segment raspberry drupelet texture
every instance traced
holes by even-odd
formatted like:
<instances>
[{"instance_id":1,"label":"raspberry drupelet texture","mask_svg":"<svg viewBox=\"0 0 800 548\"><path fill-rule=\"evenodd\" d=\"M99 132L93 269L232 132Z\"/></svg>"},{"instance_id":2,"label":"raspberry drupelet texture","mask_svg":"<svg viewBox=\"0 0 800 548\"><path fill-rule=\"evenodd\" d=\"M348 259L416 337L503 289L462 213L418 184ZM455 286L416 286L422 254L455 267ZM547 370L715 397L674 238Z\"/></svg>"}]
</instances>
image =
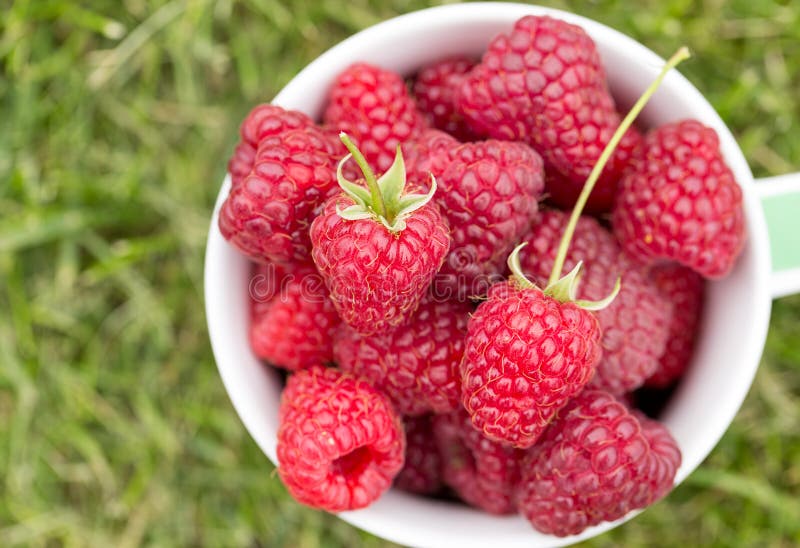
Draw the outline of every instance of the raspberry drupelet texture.
<instances>
[{"instance_id":1,"label":"raspberry drupelet texture","mask_svg":"<svg viewBox=\"0 0 800 548\"><path fill-rule=\"evenodd\" d=\"M418 417L404 417L403 422L406 434L406 447L405 462L403 467L395 479L394 486L406 491L419 494L435 494L442 488L441 471L441 460L433 430L433 415L423 415Z\"/></svg>"},{"instance_id":2,"label":"raspberry drupelet texture","mask_svg":"<svg viewBox=\"0 0 800 548\"><path fill-rule=\"evenodd\" d=\"M329 140L315 126L284 131L277 135L262 140L256 154L252 171L237 185L232 188L219 213L219 228L226 240L253 260L259 262L294 263L310 262L310 242L307 229L326 198L339 191L336 182L336 163Z\"/></svg>"},{"instance_id":3,"label":"raspberry drupelet texture","mask_svg":"<svg viewBox=\"0 0 800 548\"><path fill-rule=\"evenodd\" d=\"M456 110L455 103L455 93L465 76L477 62L473 59L465 56L456 56L447 58L423 67L417 74L412 87L413 94L419 109L425 116L429 126L446 132L460 141L472 141L477 139L476 135L472 132L464 119Z\"/></svg>"},{"instance_id":4,"label":"raspberry drupelet texture","mask_svg":"<svg viewBox=\"0 0 800 548\"><path fill-rule=\"evenodd\" d=\"M404 230L395 233L371 219L352 221L343 220L336 212L354 204L352 199L343 194L329 200L321 214L312 223L310 234L313 245L313 259L324 278L334 304L343 321L359 334L366 335L389 331L409 319L416 310L444 259L450 244L449 229L436 204L431 201L408 217Z\"/></svg>"},{"instance_id":5,"label":"raspberry drupelet texture","mask_svg":"<svg viewBox=\"0 0 800 548\"><path fill-rule=\"evenodd\" d=\"M669 326L669 333L665 347L655 370L645 383L649 387L660 388L667 387L679 379L686 371L692 355L701 317L704 291L704 281L701 276L687 267L673 263L656 266L651 270L650 275L663 297L673 303L673 312Z\"/></svg>"},{"instance_id":6,"label":"raspberry drupelet texture","mask_svg":"<svg viewBox=\"0 0 800 548\"><path fill-rule=\"evenodd\" d=\"M563 303L546 295L537 288L520 288L513 282L503 282L491 288L485 301L480 304L470 319L464 359L462 363L462 401L475 427L490 439L522 448L532 446L561 407L583 389L593 374L601 353L599 324L594 315L570 302Z\"/></svg>"},{"instance_id":7,"label":"raspberry drupelet texture","mask_svg":"<svg viewBox=\"0 0 800 548\"><path fill-rule=\"evenodd\" d=\"M461 388L459 367L463 354L467 325L471 308L467 303L450 301L439 301L426 295L413 316L404 324L389 332L380 332L367 336L360 335L350 327L342 326L334 344L334 359L342 369L364 377L390 398L398 411L404 415L412 416L430 412L441 413L451 411L460 405Z\"/></svg>"},{"instance_id":8,"label":"raspberry drupelet texture","mask_svg":"<svg viewBox=\"0 0 800 548\"><path fill-rule=\"evenodd\" d=\"M341 512L365 507L377 499L388 489L404 463L405 435L400 418L386 398L365 381L339 370L315 366L290 375L282 394L277 439L278 473L292 496L301 503L331 512Z\"/></svg>"},{"instance_id":9,"label":"raspberry drupelet texture","mask_svg":"<svg viewBox=\"0 0 800 548\"><path fill-rule=\"evenodd\" d=\"M251 346L257 356L276 366L293 371L319 364L330 363L333 359L333 336L340 321L321 278L313 268L307 267L296 270L283 280L279 293L266 303L256 303L252 310L250 332Z\"/></svg>"},{"instance_id":10,"label":"raspberry drupelet texture","mask_svg":"<svg viewBox=\"0 0 800 548\"><path fill-rule=\"evenodd\" d=\"M677 443L668 430L662 423L648 417L638 410L633 410L632 414L639 420L643 434L647 440L650 448L650 459L648 467L641 481L639 498L635 501L638 507L645 507L653 504L668 494L674 485L675 476L682 461L682 455Z\"/></svg>"},{"instance_id":11,"label":"raspberry drupelet texture","mask_svg":"<svg viewBox=\"0 0 800 548\"><path fill-rule=\"evenodd\" d=\"M434 417L434 433L442 461L443 480L464 502L490 513L499 515L515 513L514 493L518 485L520 477L519 463L524 452L490 440L474 429L469 416L462 408L455 412Z\"/></svg>"},{"instance_id":12,"label":"raspberry drupelet texture","mask_svg":"<svg viewBox=\"0 0 800 548\"><path fill-rule=\"evenodd\" d=\"M436 178L439 187L434 199L439 205L451 228L452 245L436 280L434 290L439 295L462 299L484 295L491 284L502 279L506 258L537 214L539 200L544 189L543 163L540 156L525 144L491 139L474 143L458 143L455 139L442 137L436 130L429 130L423 134L420 146L424 159L418 161L415 168L419 177L430 171Z\"/></svg>"},{"instance_id":13,"label":"raspberry drupelet texture","mask_svg":"<svg viewBox=\"0 0 800 548\"><path fill-rule=\"evenodd\" d=\"M563 537L579 533L588 527L602 522L619 519L631 511L651 504L671 487L677 465L673 467L677 446L668 444L669 433L659 425L642 427L637 417L611 395L601 390L586 389L561 410L536 446L530 450L521 464L522 478L517 498L519 510L539 532Z\"/></svg>"},{"instance_id":14,"label":"raspberry drupelet texture","mask_svg":"<svg viewBox=\"0 0 800 548\"><path fill-rule=\"evenodd\" d=\"M285 131L314 126L313 120L302 112L285 109L276 105L266 104L260 104L251 110L241 124L240 129L241 140L237 145L228 164L228 168L233 186L238 185L252 170L258 146L266 138L276 136Z\"/></svg>"},{"instance_id":15,"label":"raspberry drupelet texture","mask_svg":"<svg viewBox=\"0 0 800 548\"><path fill-rule=\"evenodd\" d=\"M350 135L369 163L378 172L384 172L392 164L397 146L413 140L425 126L425 121L410 95L403 79L398 74L367 63L355 63L342 72L336 79L331 89L329 102L323 116L325 124L340 132Z\"/></svg>"},{"instance_id":16,"label":"raspberry drupelet texture","mask_svg":"<svg viewBox=\"0 0 800 548\"><path fill-rule=\"evenodd\" d=\"M526 16L517 21L510 33L497 36L490 44L480 63L466 76L457 93L456 104L474 131L497 139L525 141L538 151L545 160L547 172L547 190L551 200L561 207L568 208L574 204L589 174L621 120L607 87L606 78L595 44L580 27L545 16ZM617 181L633 150L642 139L635 127L625 133L589 199L587 209L591 211L606 211L612 207Z\"/></svg>"},{"instance_id":17,"label":"raspberry drupelet texture","mask_svg":"<svg viewBox=\"0 0 800 548\"><path fill-rule=\"evenodd\" d=\"M644 261L672 260L689 267L707 278L718 279L728 274L743 247L745 239L745 224L741 190L720 152L719 139L715 131L695 120L684 120L659 127L648 133L621 180L612 218L614 233L626 250Z\"/></svg>"},{"instance_id":18,"label":"raspberry drupelet texture","mask_svg":"<svg viewBox=\"0 0 800 548\"><path fill-rule=\"evenodd\" d=\"M655 371L667 345L672 308L671 301L660 292L642 265L625 255L609 231L593 218L584 216L579 219L565 261L565 270L572 270L579 261L583 261L583 270L577 296L595 301L610 293L617 279L622 277L621 291L608 307L595 312L602 332L601 342L603 353L590 385L607 390L617 396L642 386L647 378ZM521 253L522 270L535 279L546 280L552 269L559 243L568 221L569 214L556 210L543 211L524 239L530 244Z\"/></svg>"}]
</instances>

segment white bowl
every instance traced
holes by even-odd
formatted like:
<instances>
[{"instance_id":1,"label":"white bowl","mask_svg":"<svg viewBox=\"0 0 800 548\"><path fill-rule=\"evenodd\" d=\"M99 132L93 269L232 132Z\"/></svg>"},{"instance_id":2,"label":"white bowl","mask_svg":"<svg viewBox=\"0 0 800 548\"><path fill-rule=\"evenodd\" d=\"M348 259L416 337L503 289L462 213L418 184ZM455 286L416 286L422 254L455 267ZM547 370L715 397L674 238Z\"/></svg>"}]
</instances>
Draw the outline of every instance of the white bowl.
<instances>
[{"instance_id":1,"label":"white bowl","mask_svg":"<svg viewBox=\"0 0 800 548\"><path fill-rule=\"evenodd\" d=\"M771 305L769 244L765 220L748 165L732 135L712 107L691 83L675 71L669 74L638 120L644 127L687 117L696 118L718 131L724 156L743 190L749 240L732 273L723 280L709 284L700 340L690 369L661 416L679 444L684 458L675 481L681 482L703 461L731 423L747 392L757 368L765 340ZM480 55L496 34L509 31L516 20L527 14L551 15L582 26L597 43L614 94L621 105L630 105L657 75L665 60L634 40L595 21L553 9L510 3L471 3L432 8L391 19L356 34L319 56L282 89L273 102L286 108L297 109L319 119L333 78L354 61L367 61L408 75L423 65L454 53ZM208 237L205 279L206 309L211 342L221 376L233 404L247 429L270 460L276 463L276 437L280 384L278 374L263 366L251 351L248 342L248 283L251 263L223 240L217 226L217 214L230 186L227 178L219 193ZM539 534L521 516L495 517L460 504L426 499L393 489L367 509L339 514L342 519L381 537L410 546L427 547L457 546L461 548L561 546L597 535L630 518L634 513L614 523L603 523L572 537L560 538Z\"/></svg>"}]
</instances>

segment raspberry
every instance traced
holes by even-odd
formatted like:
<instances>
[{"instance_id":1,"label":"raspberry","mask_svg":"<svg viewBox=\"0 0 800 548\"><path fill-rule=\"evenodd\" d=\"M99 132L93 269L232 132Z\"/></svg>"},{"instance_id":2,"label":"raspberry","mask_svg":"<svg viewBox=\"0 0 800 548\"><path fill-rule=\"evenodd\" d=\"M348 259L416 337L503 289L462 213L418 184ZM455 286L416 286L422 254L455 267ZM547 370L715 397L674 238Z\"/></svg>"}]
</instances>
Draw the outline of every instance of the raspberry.
<instances>
[{"instance_id":1,"label":"raspberry","mask_svg":"<svg viewBox=\"0 0 800 548\"><path fill-rule=\"evenodd\" d=\"M484 295L489 287L504 271L506 258L538 212L538 202L544 187L543 164L538 154L525 144L493 140L461 144L451 138L444 138L432 129L424 134L420 148L427 151L427 159L418 161L416 171L430 171L436 178L439 187L434 199L439 205L451 228L452 244L448 255L436 279L434 292L441 296L455 296L460 299Z\"/></svg>"},{"instance_id":2,"label":"raspberry","mask_svg":"<svg viewBox=\"0 0 800 548\"><path fill-rule=\"evenodd\" d=\"M460 114L456 111L455 102L455 91L463 80L465 76L476 64L474 60L468 57L456 56L433 63L424 67L417 73L412 89L418 108L424 115L430 126L446 132L460 141L475 141L476 137Z\"/></svg>"},{"instance_id":3,"label":"raspberry","mask_svg":"<svg viewBox=\"0 0 800 548\"><path fill-rule=\"evenodd\" d=\"M481 61L462 82L456 97L456 105L474 131L497 139L516 140L528 143L543 156L547 170L547 191L553 201L562 208L570 208L575 202L588 176L621 120L607 87L605 74L594 42L581 28L551 17L527 16L517 21L510 33L497 36L490 44ZM633 150L641 140L639 133L633 127L625 133L589 199L586 209L599 212L609 210L613 202L617 181Z\"/></svg>"},{"instance_id":4,"label":"raspberry","mask_svg":"<svg viewBox=\"0 0 800 548\"><path fill-rule=\"evenodd\" d=\"M284 280L279 294L266 303L259 303L255 306L251 317L250 336L251 346L257 356L276 366L291 370L295 370L333 361L333 334L340 321L319 274L309 267L292 273Z\"/></svg>"},{"instance_id":5,"label":"raspberry","mask_svg":"<svg viewBox=\"0 0 800 548\"><path fill-rule=\"evenodd\" d=\"M539 532L561 536L577 534L589 526L623 517L629 511L649 505L671 486L675 470L673 466L676 446L669 446L667 431L657 425L642 426L637 418L621 403L603 390L587 389L564 407L535 447L531 449L521 464L522 478L517 499L519 510Z\"/></svg>"},{"instance_id":6,"label":"raspberry","mask_svg":"<svg viewBox=\"0 0 800 548\"><path fill-rule=\"evenodd\" d=\"M470 320L462 371L462 402L471 416L474 426L490 439L523 448L532 446L560 408L584 387L591 377L600 356L600 327L593 314L569 302L564 303L546 295L537 288L521 288L514 282L504 282L491 287L486 300L479 305Z\"/></svg>"},{"instance_id":7,"label":"raspberry","mask_svg":"<svg viewBox=\"0 0 800 548\"><path fill-rule=\"evenodd\" d=\"M510 514L517 511L512 497L520 479L519 463L523 452L489 440L472 427L470 416L461 408L454 413L434 416L434 433L441 457L444 482L452 488L464 502L493 514Z\"/></svg>"},{"instance_id":8,"label":"raspberry","mask_svg":"<svg viewBox=\"0 0 800 548\"><path fill-rule=\"evenodd\" d=\"M261 104L252 109L243 121L240 128L241 140L237 145L228 164L228 168L233 186L238 185L252 170L258 145L266 138L276 136L285 131L313 126L313 120L302 112L284 109L278 106L269 104Z\"/></svg>"},{"instance_id":9,"label":"raspberry","mask_svg":"<svg viewBox=\"0 0 800 548\"><path fill-rule=\"evenodd\" d=\"M419 494L433 494L439 491L441 487L441 461L433 431L433 415L424 415L419 417L405 417L403 420L405 428L407 444L406 445L405 464L395 479L394 486L406 491Z\"/></svg>"},{"instance_id":10,"label":"raspberry","mask_svg":"<svg viewBox=\"0 0 800 548\"><path fill-rule=\"evenodd\" d=\"M306 127L285 131L276 136L263 139L257 151L253 171L231 190L220 211L219 226L222 235L235 247L257 262L296 263L308 262L310 258L309 224L325 199L337 191L335 171L336 166L328 139L315 127Z\"/></svg>"},{"instance_id":11,"label":"raspberry","mask_svg":"<svg viewBox=\"0 0 800 548\"><path fill-rule=\"evenodd\" d=\"M590 384L618 395L639 388L655 370L667 344L672 306L670 300L664 297L640 265L624 254L610 232L604 228L593 218L584 216L579 219L564 264L565 271L572 270L580 260L584 265L577 296L585 299L598 300L610 293L618 277L622 279L621 291L609 306L595 313L601 328L603 354ZM568 222L568 213L553 210L543 212L524 240L530 244L520 253L523 271L541 281L546 281L552 269L560 239Z\"/></svg>"},{"instance_id":12,"label":"raspberry","mask_svg":"<svg viewBox=\"0 0 800 548\"><path fill-rule=\"evenodd\" d=\"M450 245L449 229L436 204L430 201L433 195L405 194L404 171L394 164L378 181L362 159L360 165L370 190L354 182L339 181L344 193L329 200L321 213L312 223L310 233L313 244L313 259L324 278L334 304L344 322L360 334L369 335L393 329L406 321L413 315L445 257Z\"/></svg>"},{"instance_id":13,"label":"raspberry","mask_svg":"<svg viewBox=\"0 0 800 548\"><path fill-rule=\"evenodd\" d=\"M402 78L397 74L366 63L357 63L350 66L337 77L330 93L330 100L323 116L327 125L351 136L371 166L378 172L386 171L392 163L398 145L414 140L425 125L422 115L418 112Z\"/></svg>"},{"instance_id":14,"label":"raspberry","mask_svg":"<svg viewBox=\"0 0 800 548\"><path fill-rule=\"evenodd\" d=\"M654 267L649 274L665 299L673 303L673 311L669 327L669 333L664 351L655 370L645 383L649 387L660 388L667 387L681 377L687 368L692 355L702 310L704 283L702 277L690 269L676 264L668 264Z\"/></svg>"},{"instance_id":15,"label":"raspberry","mask_svg":"<svg viewBox=\"0 0 800 548\"><path fill-rule=\"evenodd\" d=\"M715 131L695 120L683 120L656 128L648 133L621 180L612 218L614 233L625 249L643 261L652 262L662 259L674 260L691 268L707 278L718 279L728 274L743 247L745 238L744 216L741 191L720 152L718 136Z\"/></svg>"},{"instance_id":16,"label":"raspberry","mask_svg":"<svg viewBox=\"0 0 800 548\"><path fill-rule=\"evenodd\" d=\"M366 382L342 371L315 366L291 375L282 394L280 407L277 452L279 474L291 495L301 503L331 512L340 512L366 507L387 490L404 463L405 437L400 419L386 398Z\"/></svg>"},{"instance_id":17,"label":"raspberry","mask_svg":"<svg viewBox=\"0 0 800 548\"><path fill-rule=\"evenodd\" d=\"M380 332L364 337L345 325L340 331L334 345L334 358L341 368L362 376L389 396L398 411L405 415L411 416L431 412L441 413L451 411L459 405L461 392L459 366L463 355L468 317L471 308L468 304L449 301L440 302L426 296L422 301L414 316L406 323L389 332Z\"/></svg>"}]
</instances>

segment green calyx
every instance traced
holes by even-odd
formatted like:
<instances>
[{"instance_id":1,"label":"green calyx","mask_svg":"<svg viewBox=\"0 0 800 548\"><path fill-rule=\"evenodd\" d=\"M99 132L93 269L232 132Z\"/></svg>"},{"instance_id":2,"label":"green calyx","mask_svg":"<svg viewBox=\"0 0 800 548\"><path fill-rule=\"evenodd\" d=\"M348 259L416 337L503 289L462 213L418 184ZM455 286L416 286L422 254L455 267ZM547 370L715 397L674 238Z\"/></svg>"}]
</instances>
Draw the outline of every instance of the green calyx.
<instances>
[{"instance_id":1,"label":"green calyx","mask_svg":"<svg viewBox=\"0 0 800 548\"><path fill-rule=\"evenodd\" d=\"M583 309L593 311L601 310L611 304L621 288L621 279L617 278L615 285L610 294L603 299L596 301L577 299L577 290L583 265L581 260L570 273L553 283L549 283L542 291L546 295L562 303L570 302ZM523 242L515 248L509 256L507 264L512 274L511 279L514 284L521 289L539 288L526 277L522 270L519 256L520 250L528 244Z\"/></svg>"},{"instance_id":2,"label":"green calyx","mask_svg":"<svg viewBox=\"0 0 800 548\"><path fill-rule=\"evenodd\" d=\"M384 174L377 178L362 154L343 131L340 138L350 153L339 162L337 170L337 178L339 186L356 203L343 209L337 208L337 214L342 218L350 221L372 219L382 224L390 231L396 233L402 231L406 226L406 219L415 211L421 208L431 200L437 188L435 179L431 173L431 186L428 194L405 193L406 175L405 165L400 146L398 146L394 162ZM363 186L345 178L343 174L343 166L350 158L354 159L364 175L367 186Z\"/></svg>"},{"instance_id":3,"label":"green calyx","mask_svg":"<svg viewBox=\"0 0 800 548\"><path fill-rule=\"evenodd\" d=\"M583 262L578 263L568 275L561 276L568 249L578 221L590 194L602 171L627 130L658 88L668 72L684 60L690 57L687 47L682 47L669 59L658 76L637 101L615 131L592 170L574 207L559 245L547 286L543 293L561 302L571 302L584 309L593 311L600 310L611 304L621 288L621 279L617 278L614 288L608 296L598 301L589 301L576 298ZM536 285L526 278L521 268L518 252L527 244L523 243L516 247L508 258L508 265L512 273L512 281L521 289L536 288Z\"/></svg>"}]
</instances>

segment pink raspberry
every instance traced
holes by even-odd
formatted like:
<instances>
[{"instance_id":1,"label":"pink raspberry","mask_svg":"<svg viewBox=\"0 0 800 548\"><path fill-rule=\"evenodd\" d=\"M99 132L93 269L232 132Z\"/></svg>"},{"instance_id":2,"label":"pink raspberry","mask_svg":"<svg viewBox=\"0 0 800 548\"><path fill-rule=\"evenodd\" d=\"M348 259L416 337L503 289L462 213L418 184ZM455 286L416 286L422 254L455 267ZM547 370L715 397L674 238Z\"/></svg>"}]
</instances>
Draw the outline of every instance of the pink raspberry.
<instances>
[{"instance_id":1,"label":"pink raspberry","mask_svg":"<svg viewBox=\"0 0 800 548\"><path fill-rule=\"evenodd\" d=\"M621 403L604 391L587 389L570 402L548 428L537 445L531 449L521 464L522 478L517 500L521 513L542 533L563 536L578 534L586 528L601 522L619 519L631 511L652 504L671 487L680 457L677 447L665 428L648 422L644 425Z\"/></svg>"},{"instance_id":2,"label":"pink raspberry","mask_svg":"<svg viewBox=\"0 0 800 548\"><path fill-rule=\"evenodd\" d=\"M471 505L493 514L510 514L516 512L513 496L520 478L519 462L523 452L489 440L472 427L470 416L462 409L452 413L434 416L434 432L441 456L444 482L452 488L462 500Z\"/></svg>"},{"instance_id":3,"label":"pink raspberry","mask_svg":"<svg viewBox=\"0 0 800 548\"><path fill-rule=\"evenodd\" d=\"M228 165L228 170L231 176L232 185L236 186L252 171L257 150L261 142L268 137L273 137L292 129L300 129L313 126L313 120L303 113L298 111L284 109L280 106L268 104L260 104L251 110L242 123L240 129L241 140L237 145Z\"/></svg>"},{"instance_id":4,"label":"pink raspberry","mask_svg":"<svg viewBox=\"0 0 800 548\"><path fill-rule=\"evenodd\" d=\"M297 370L319 364L333 362L333 335L340 322L321 277L312 268L303 268L295 271L283 280L279 293L266 303L256 303L251 317L250 336L251 346L258 357L266 360L273 365L290 370Z\"/></svg>"},{"instance_id":5,"label":"pink raspberry","mask_svg":"<svg viewBox=\"0 0 800 548\"><path fill-rule=\"evenodd\" d=\"M417 417L407 417L403 419L407 440L405 460L405 464L395 479L395 486L406 491L419 494L433 494L439 491L441 487L441 460L433 431L433 415L424 415Z\"/></svg>"},{"instance_id":6,"label":"pink raspberry","mask_svg":"<svg viewBox=\"0 0 800 548\"><path fill-rule=\"evenodd\" d=\"M295 373L289 377L281 398L277 439L278 472L289 492L298 502L331 512L338 512L366 507L386 491L404 464L405 436L401 421L388 400L365 381L339 370L315 366Z\"/></svg>"},{"instance_id":7,"label":"pink raspberry","mask_svg":"<svg viewBox=\"0 0 800 548\"><path fill-rule=\"evenodd\" d=\"M417 74L412 87L413 93L418 107L425 116L430 126L446 132L460 141L473 141L477 139L455 107L455 93L465 76L473 67L476 63L473 59L463 56L456 56L447 58L423 67Z\"/></svg>"},{"instance_id":8,"label":"pink raspberry","mask_svg":"<svg viewBox=\"0 0 800 548\"><path fill-rule=\"evenodd\" d=\"M440 413L451 411L459 405L461 390L459 366L463 355L467 324L471 308L468 304L451 301L440 302L426 295L413 317L404 324L392 330L364 336L345 326L339 331L334 344L334 358L342 369L364 377L376 387L388 395L400 413L411 416L432 412Z\"/></svg>"}]
</instances>

